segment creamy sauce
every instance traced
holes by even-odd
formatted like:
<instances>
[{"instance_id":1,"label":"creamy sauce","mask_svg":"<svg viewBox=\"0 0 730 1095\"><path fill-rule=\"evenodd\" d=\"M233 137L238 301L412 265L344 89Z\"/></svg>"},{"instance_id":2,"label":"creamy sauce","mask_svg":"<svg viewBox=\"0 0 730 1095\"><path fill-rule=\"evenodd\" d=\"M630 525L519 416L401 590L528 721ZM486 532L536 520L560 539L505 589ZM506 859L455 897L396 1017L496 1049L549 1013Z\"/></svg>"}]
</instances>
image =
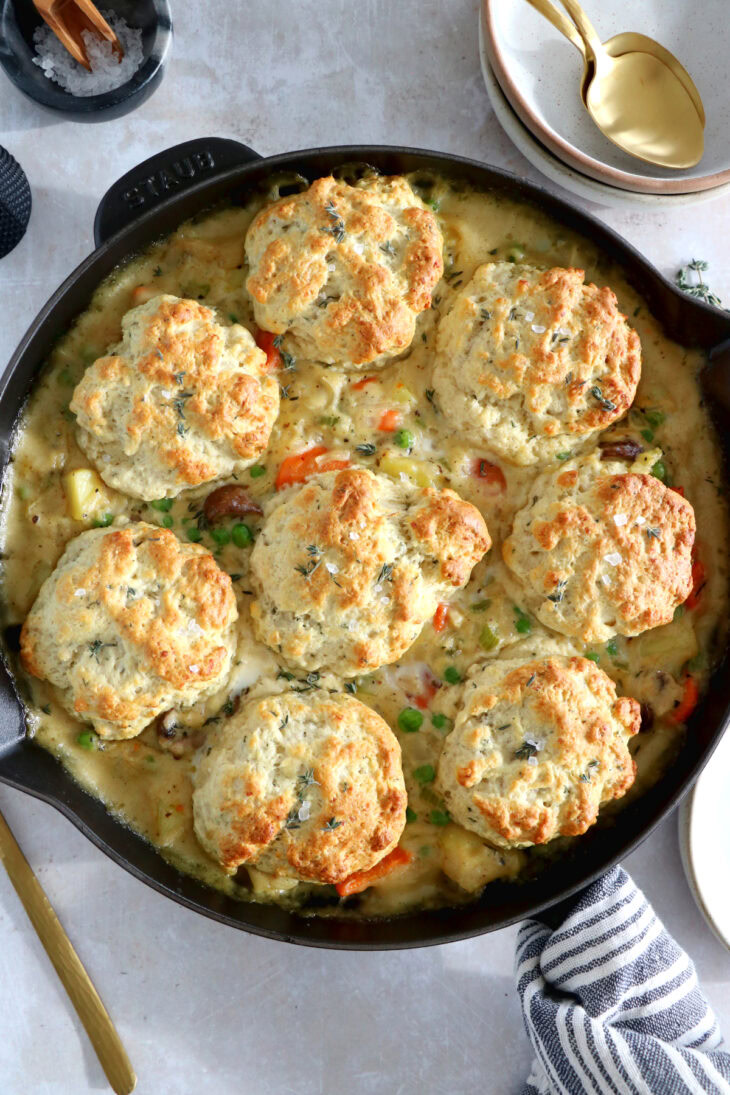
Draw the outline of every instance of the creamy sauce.
<instances>
[{"instance_id":1,"label":"creamy sauce","mask_svg":"<svg viewBox=\"0 0 730 1095\"><path fill-rule=\"evenodd\" d=\"M400 662L356 681L357 697L381 713L400 737L410 810L402 844L415 854L410 865L349 902L346 910L358 915L387 915L415 906L455 904L475 896L444 873L455 830L423 769L436 765L441 745L459 706L461 683L446 683L493 659L556 652L590 654L626 694L652 706L655 724L631 743L639 771L630 799L659 778L681 742L682 728L666 717L680 699L687 663L702 688L722 646L727 588L725 548L729 536L717 445L696 379L702 356L670 341L618 269L587 242L529 206L433 179L424 195L436 205L445 239L446 272L429 311L421 316L410 352L381 371L351 375L299 360L280 377L285 396L260 473L245 472L239 479L260 502L271 496L282 457L320 443L386 475L410 475L423 485L449 486L481 509L495 545L451 603L449 626L438 634L430 624ZM523 613L507 582L499 547L537 471L501 464L508 486L502 494L472 473L475 452L447 427L431 396L432 353L438 319L481 262L508 258L548 266L579 266L597 285L610 284L643 343L643 376L633 410L612 435L637 439L648 452L638 459L649 469L661 456L673 483L682 486L695 509L707 584L695 610L679 609L672 624L629 641L620 637L589 649L554 634ZM217 309L223 322L239 321L254 329L245 283L243 241L247 225L271 192L242 207L222 208L196 218L106 278L72 329L58 343L23 413L3 496L3 610L5 626L21 623L68 541L89 526L70 517L61 477L71 469L90 466L75 442L69 399L86 366L120 338L120 317L138 302L131 294L139 287L196 298ZM30 733L117 817L155 845L175 866L238 898L280 902L307 912L343 912L331 887L300 885L279 894L256 872L229 877L199 847L192 830L191 793L196 752L211 727L231 714L233 697L312 686L312 681L284 677L274 655L252 639L249 624L248 547L218 546L204 528L200 538L233 577L240 611L238 660L226 690L183 715L187 736L165 743L150 726L135 741L79 743L82 726L62 710L51 687L16 670L27 705ZM181 538L198 536L197 516L210 487L180 494L169 509L159 509L107 490L106 519L133 517L171 527ZM517 877L545 850L493 855L491 877ZM393 435L376 429L384 411L395 409L416 440L410 455L394 445ZM426 703L419 732L401 733L397 719L400 709ZM316 684L341 691L345 682L324 675ZM497 641L489 651L479 642L487 627ZM374 443L376 453L362 456L355 447ZM357 388L366 375L377 379Z\"/></svg>"}]
</instances>

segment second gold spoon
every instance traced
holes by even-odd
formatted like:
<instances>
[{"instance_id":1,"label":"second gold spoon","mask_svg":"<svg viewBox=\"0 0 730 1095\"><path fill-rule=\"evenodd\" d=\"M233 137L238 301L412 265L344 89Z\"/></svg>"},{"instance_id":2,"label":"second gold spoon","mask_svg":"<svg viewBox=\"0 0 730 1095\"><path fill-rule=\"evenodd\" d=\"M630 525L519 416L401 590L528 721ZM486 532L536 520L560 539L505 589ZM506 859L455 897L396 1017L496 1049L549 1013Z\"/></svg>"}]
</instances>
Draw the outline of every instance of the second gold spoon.
<instances>
[{"instance_id":1,"label":"second gold spoon","mask_svg":"<svg viewBox=\"0 0 730 1095\"><path fill-rule=\"evenodd\" d=\"M704 151L704 122L684 84L664 62L653 53L631 51L614 57L607 52L577 0L561 0L583 41L586 59L593 67L593 72L584 88L583 100L589 113L600 130L615 144L634 157L669 168L686 169L698 163Z\"/></svg>"}]
</instances>

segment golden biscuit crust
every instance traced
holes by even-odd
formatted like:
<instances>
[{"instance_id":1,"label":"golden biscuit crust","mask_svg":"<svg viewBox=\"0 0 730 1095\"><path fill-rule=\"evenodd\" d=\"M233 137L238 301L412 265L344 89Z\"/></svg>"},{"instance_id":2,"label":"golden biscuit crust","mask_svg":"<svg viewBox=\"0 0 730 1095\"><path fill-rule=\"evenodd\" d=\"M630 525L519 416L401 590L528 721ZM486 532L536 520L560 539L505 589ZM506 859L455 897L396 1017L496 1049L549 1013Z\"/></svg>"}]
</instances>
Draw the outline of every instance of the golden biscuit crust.
<instances>
[{"instance_id":1,"label":"golden biscuit crust","mask_svg":"<svg viewBox=\"0 0 730 1095\"><path fill-rule=\"evenodd\" d=\"M381 717L351 696L316 691L309 693L289 692L249 701L216 733L197 770L193 800L195 833L204 850L231 872L248 862L267 874L335 884L355 872L370 868L395 847L405 825L406 796L398 740Z\"/></svg>"},{"instance_id":2,"label":"golden biscuit crust","mask_svg":"<svg viewBox=\"0 0 730 1095\"><path fill-rule=\"evenodd\" d=\"M45 581L21 631L21 657L27 671L56 685L62 705L75 717L92 724L99 736L112 739L134 737L157 715L175 705L187 706L222 687L235 649L234 624L238 615L231 580L204 548L179 542L172 532L143 523L117 528L88 530L70 542L51 576Z\"/></svg>"},{"instance_id":3,"label":"golden biscuit crust","mask_svg":"<svg viewBox=\"0 0 730 1095\"><path fill-rule=\"evenodd\" d=\"M439 405L454 426L466 431L497 454L515 464L527 464L549 459L562 449L584 440L622 416L632 403L640 377L641 355L639 338L619 311L613 290L585 283L583 270L556 268L547 270L506 262L481 265L460 293L439 326L433 384Z\"/></svg>"},{"instance_id":4,"label":"golden biscuit crust","mask_svg":"<svg viewBox=\"0 0 730 1095\"><path fill-rule=\"evenodd\" d=\"M431 293L443 273L442 238L435 216L421 202L403 177L371 178L354 187L330 177L317 179L305 192L283 198L259 212L246 235L246 254L251 272L246 285L253 299L256 322L266 330L283 336L283 346L292 354L358 369L407 350L414 336L416 316L430 306Z\"/></svg>"},{"instance_id":5,"label":"golden biscuit crust","mask_svg":"<svg viewBox=\"0 0 730 1095\"><path fill-rule=\"evenodd\" d=\"M548 627L586 642L607 640L616 633L631 636L670 622L677 607L689 596L692 588L692 552L695 534L695 518L691 503L653 476L626 472L620 463L602 463L595 454L583 460L572 462L560 471L541 474L531 490L531 501L515 515L511 533L503 545L503 558L523 587L525 603Z\"/></svg>"},{"instance_id":6,"label":"golden biscuit crust","mask_svg":"<svg viewBox=\"0 0 730 1095\"><path fill-rule=\"evenodd\" d=\"M615 685L592 661L578 657L555 657L539 660L494 662L466 684L463 706L444 745L438 768L438 786L453 817L462 825L499 847L520 847L544 843L558 836L579 836L595 823L601 804L624 795L634 781L635 766L628 749L628 740L640 730L640 705L631 698L617 697Z\"/></svg>"},{"instance_id":7,"label":"golden biscuit crust","mask_svg":"<svg viewBox=\"0 0 730 1095\"><path fill-rule=\"evenodd\" d=\"M77 435L80 447L93 460L103 479L111 486L131 496L150 500L177 494L186 488L229 475L254 463L267 444L279 407L279 384L266 370L266 355L255 344L248 330L237 324L225 328L217 322L213 311L196 301L161 294L126 313L122 320L123 340L109 355L98 359L87 370L74 392L70 407L78 419Z\"/></svg>"},{"instance_id":8,"label":"golden biscuit crust","mask_svg":"<svg viewBox=\"0 0 730 1095\"><path fill-rule=\"evenodd\" d=\"M258 637L293 665L311 670L326 668L349 677L395 661L414 641L439 604L467 582L472 569L492 543L480 511L450 490L423 489L402 484L359 467L318 475L276 501L267 516L251 556L251 578L256 597L250 609Z\"/></svg>"}]
</instances>

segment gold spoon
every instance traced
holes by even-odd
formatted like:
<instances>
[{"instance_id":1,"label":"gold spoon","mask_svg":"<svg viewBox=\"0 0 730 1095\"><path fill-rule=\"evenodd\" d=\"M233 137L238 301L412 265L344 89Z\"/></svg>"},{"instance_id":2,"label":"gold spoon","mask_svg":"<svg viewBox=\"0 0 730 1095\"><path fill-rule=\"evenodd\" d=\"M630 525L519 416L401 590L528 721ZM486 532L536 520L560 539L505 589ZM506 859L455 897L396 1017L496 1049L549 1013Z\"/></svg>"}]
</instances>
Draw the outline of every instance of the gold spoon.
<instances>
[{"instance_id":1,"label":"gold spoon","mask_svg":"<svg viewBox=\"0 0 730 1095\"><path fill-rule=\"evenodd\" d=\"M701 96L689 73L674 55L654 39L635 32L622 32L603 42L603 49L613 58L632 52L652 53L666 65L683 85L693 102L703 126L705 125L706 119ZM571 21L548 0L526 0L532 7L545 18L577 48L583 58L584 68L581 84L581 96L585 104L585 93L592 74L592 62L588 60L583 41Z\"/></svg>"},{"instance_id":2,"label":"gold spoon","mask_svg":"<svg viewBox=\"0 0 730 1095\"><path fill-rule=\"evenodd\" d=\"M136 1085L136 1077L118 1034L98 994L44 892L1 813L0 814L0 858L21 901L90 1039L109 1082L116 1095L130 1095Z\"/></svg>"},{"instance_id":3,"label":"gold spoon","mask_svg":"<svg viewBox=\"0 0 730 1095\"><path fill-rule=\"evenodd\" d=\"M603 47L592 25L577 0L561 0L583 40L587 59L593 63L594 71L585 89L584 103L593 120L608 139L636 158L670 168L683 169L693 166L701 159L704 148L703 123L685 86L654 53L630 52L613 58Z\"/></svg>"}]
</instances>

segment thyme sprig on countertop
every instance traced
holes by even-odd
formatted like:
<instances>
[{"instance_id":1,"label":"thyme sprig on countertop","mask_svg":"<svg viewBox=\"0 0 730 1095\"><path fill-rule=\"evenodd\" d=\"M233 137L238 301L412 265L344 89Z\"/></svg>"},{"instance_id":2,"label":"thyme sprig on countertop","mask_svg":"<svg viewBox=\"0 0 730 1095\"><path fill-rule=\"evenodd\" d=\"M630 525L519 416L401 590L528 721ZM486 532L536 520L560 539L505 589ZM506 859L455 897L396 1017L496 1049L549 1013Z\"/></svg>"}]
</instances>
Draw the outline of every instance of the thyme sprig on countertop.
<instances>
[{"instance_id":1,"label":"thyme sprig on countertop","mask_svg":"<svg viewBox=\"0 0 730 1095\"><path fill-rule=\"evenodd\" d=\"M692 259L689 263L678 270L675 276L675 282L678 287L689 295L708 304L721 308L722 303L719 297L711 291L701 275L708 269L708 263L703 260ZM692 279L692 274L696 274L696 279Z\"/></svg>"}]
</instances>

